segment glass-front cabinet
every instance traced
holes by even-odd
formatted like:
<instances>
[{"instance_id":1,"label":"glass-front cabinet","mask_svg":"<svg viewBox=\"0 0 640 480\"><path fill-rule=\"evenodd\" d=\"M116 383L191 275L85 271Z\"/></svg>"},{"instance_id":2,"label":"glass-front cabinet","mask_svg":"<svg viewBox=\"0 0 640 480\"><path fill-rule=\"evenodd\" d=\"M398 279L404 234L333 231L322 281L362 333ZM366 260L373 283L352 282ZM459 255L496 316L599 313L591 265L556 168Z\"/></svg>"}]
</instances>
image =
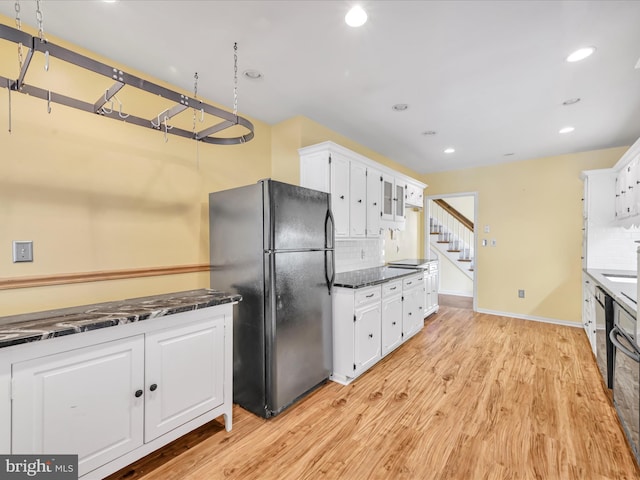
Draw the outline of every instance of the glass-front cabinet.
<instances>
[{"instance_id":1,"label":"glass-front cabinet","mask_svg":"<svg viewBox=\"0 0 640 480\"><path fill-rule=\"evenodd\" d=\"M382 177L383 202L382 219L386 221L397 222L404 222L405 216L405 183L398 179L397 179L390 175L383 174Z\"/></svg>"}]
</instances>

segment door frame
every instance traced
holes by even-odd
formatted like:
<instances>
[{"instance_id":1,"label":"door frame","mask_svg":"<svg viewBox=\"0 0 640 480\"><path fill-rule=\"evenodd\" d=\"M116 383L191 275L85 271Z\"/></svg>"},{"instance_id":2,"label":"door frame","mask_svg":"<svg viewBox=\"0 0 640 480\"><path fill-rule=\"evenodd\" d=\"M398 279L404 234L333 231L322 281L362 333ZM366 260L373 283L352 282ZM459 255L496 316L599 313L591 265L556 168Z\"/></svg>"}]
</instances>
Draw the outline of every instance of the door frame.
<instances>
[{"instance_id":1,"label":"door frame","mask_svg":"<svg viewBox=\"0 0 640 480\"><path fill-rule=\"evenodd\" d=\"M474 199L474 228L473 232L474 236L474 256L473 295L473 312L477 311L477 299L478 277L479 270L478 261L478 256L479 252L478 247L478 213L479 209L478 200L478 192L461 192L459 193L430 195L424 197L424 206L423 210L424 214L424 252L425 258L430 258L430 250L431 238L429 230L430 204L429 200L443 199L457 197L465 197L472 196ZM439 282L442 275L439 275ZM437 288L440 289L440 284Z\"/></svg>"}]
</instances>

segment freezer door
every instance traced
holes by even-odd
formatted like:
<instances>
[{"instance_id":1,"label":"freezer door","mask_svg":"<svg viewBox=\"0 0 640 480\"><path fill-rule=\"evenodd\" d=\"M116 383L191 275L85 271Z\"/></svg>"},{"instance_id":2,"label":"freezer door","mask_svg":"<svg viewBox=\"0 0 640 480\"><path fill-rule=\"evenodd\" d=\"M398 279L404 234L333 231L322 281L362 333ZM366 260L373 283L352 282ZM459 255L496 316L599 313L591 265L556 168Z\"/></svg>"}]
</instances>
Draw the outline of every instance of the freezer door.
<instances>
[{"instance_id":1,"label":"freezer door","mask_svg":"<svg viewBox=\"0 0 640 480\"><path fill-rule=\"evenodd\" d=\"M330 197L327 193L274 181L268 183L269 198L268 202L270 210L265 216L268 221L269 228L266 234L265 244L271 250L296 250L333 248L333 228L330 216Z\"/></svg>"},{"instance_id":2,"label":"freezer door","mask_svg":"<svg viewBox=\"0 0 640 480\"><path fill-rule=\"evenodd\" d=\"M271 280L271 286L267 310L269 317L266 327L267 331L267 408L271 415L275 415L298 398L328 378L332 368L332 305L326 282L324 268L326 251L309 251L307 252L280 252L267 255Z\"/></svg>"}]
</instances>

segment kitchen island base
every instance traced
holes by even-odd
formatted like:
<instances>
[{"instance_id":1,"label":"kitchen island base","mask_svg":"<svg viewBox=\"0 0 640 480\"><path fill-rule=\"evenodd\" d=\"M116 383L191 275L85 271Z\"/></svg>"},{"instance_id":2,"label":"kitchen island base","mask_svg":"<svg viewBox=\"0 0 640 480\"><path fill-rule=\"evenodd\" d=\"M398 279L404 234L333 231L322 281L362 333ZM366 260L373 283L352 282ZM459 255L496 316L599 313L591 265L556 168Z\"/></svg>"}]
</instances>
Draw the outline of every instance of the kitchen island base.
<instances>
[{"instance_id":1,"label":"kitchen island base","mask_svg":"<svg viewBox=\"0 0 640 480\"><path fill-rule=\"evenodd\" d=\"M126 466L200 426L222 416L227 431L232 429L232 332L233 302L115 326L0 349L0 364L9 367L0 369L0 389L10 392L6 402L0 400L0 418L9 428L0 433L0 452L24 454L79 454L78 473L81 479L100 479Z\"/></svg>"}]
</instances>

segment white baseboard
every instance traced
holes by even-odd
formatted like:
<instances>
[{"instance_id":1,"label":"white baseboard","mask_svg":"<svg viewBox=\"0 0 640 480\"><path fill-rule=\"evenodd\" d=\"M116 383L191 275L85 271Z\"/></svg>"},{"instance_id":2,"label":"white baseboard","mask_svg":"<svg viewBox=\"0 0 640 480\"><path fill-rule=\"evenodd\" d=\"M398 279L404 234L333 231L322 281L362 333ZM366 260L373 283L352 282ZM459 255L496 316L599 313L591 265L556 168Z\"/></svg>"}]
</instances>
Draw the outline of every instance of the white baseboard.
<instances>
[{"instance_id":1,"label":"white baseboard","mask_svg":"<svg viewBox=\"0 0 640 480\"><path fill-rule=\"evenodd\" d=\"M456 291L452 291L439 289L437 294L441 294L459 296L473 298L473 293Z\"/></svg>"},{"instance_id":2,"label":"white baseboard","mask_svg":"<svg viewBox=\"0 0 640 480\"><path fill-rule=\"evenodd\" d=\"M476 311L479 313L483 313L526 320L535 321L539 322L571 327L577 327L581 328L584 326L579 322L573 322L569 321L536 316L524 315L508 312L503 312L485 309L477 309Z\"/></svg>"}]
</instances>

